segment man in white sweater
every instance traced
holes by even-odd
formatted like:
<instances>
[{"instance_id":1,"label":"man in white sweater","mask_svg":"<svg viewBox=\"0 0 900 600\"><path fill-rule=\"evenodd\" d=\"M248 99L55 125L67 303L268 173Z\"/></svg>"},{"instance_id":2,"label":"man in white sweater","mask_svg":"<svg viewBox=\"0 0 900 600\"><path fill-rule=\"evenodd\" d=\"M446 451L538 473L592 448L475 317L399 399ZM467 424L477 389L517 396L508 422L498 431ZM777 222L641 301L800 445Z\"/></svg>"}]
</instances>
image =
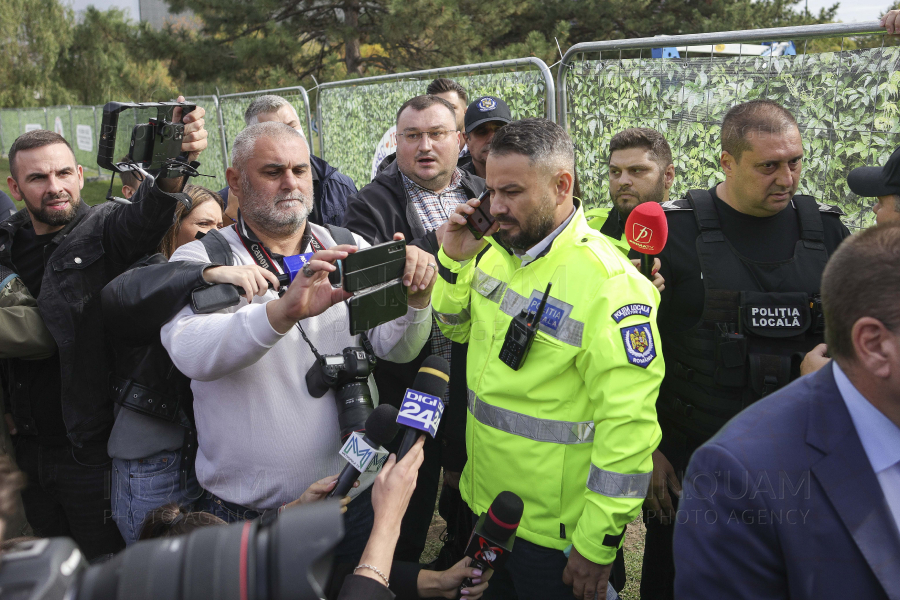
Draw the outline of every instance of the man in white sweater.
<instances>
[{"instance_id":1,"label":"man in white sweater","mask_svg":"<svg viewBox=\"0 0 900 600\"><path fill-rule=\"evenodd\" d=\"M297 499L315 481L341 471L339 418L332 390L317 399L309 395L305 377L316 358L296 325L300 326L320 354L340 354L345 347L361 345L359 337L350 335L345 291L332 288L327 277L333 262L356 250L354 246L337 246L328 229L306 221L312 206L312 183L308 148L302 136L283 123L269 122L248 127L236 137L227 176L230 188L240 190L241 211L237 225L220 230L232 249L234 265L247 265L252 274L244 288L258 295L212 314L196 314L187 305L161 330L161 339L176 366L191 379L199 441L196 466L199 482L208 493L197 508L208 510L229 521L249 518ZM431 327L430 296L436 272L432 255L409 245L403 283L408 286L409 308L405 316L372 329L367 334L376 356L396 362L412 361L429 338ZM371 527L370 480L359 487L347 513L345 540L337 553L339 559L356 560L363 550ZM266 287L273 277L265 270L282 272L281 257L316 252L282 297ZM198 241L179 247L170 260L211 262L203 244ZM369 246L361 237L355 236L358 248Z\"/></svg>"}]
</instances>

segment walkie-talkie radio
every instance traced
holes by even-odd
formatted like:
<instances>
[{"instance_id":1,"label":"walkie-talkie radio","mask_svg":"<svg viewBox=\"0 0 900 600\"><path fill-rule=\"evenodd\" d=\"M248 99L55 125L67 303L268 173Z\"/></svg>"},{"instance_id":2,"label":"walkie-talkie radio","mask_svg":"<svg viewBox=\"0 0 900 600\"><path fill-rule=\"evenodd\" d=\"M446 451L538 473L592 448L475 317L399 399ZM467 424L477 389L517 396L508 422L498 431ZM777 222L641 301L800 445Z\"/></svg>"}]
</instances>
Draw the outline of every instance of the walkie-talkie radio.
<instances>
[{"instance_id":1,"label":"walkie-talkie radio","mask_svg":"<svg viewBox=\"0 0 900 600\"><path fill-rule=\"evenodd\" d=\"M500 360L514 370L518 370L523 364L535 337L540 327L540 321L546 305L552 283L548 283L546 290L535 313L530 313L527 306L520 313L512 319L499 355Z\"/></svg>"}]
</instances>

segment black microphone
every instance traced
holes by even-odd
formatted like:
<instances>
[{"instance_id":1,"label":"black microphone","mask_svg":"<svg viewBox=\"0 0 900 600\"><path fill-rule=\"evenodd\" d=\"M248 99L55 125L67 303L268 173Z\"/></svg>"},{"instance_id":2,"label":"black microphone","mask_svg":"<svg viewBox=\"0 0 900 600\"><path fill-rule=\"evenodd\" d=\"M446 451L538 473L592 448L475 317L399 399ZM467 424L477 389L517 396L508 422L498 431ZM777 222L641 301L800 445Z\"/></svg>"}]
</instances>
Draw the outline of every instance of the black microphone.
<instances>
[{"instance_id":1,"label":"black microphone","mask_svg":"<svg viewBox=\"0 0 900 600\"><path fill-rule=\"evenodd\" d=\"M382 403L368 417L365 423L365 434L362 440L369 448L364 447L360 448L357 442L358 436L350 436L340 452L349 462L342 471L333 490L327 497L343 497L350 491L362 472L351 461L362 457L370 462L379 448L393 441L399 431L399 425L396 421L398 413L397 408Z\"/></svg>"},{"instance_id":2,"label":"black microphone","mask_svg":"<svg viewBox=\"0 0 900 600\"><path fill-rule=\"evenodd\" d=\"M412 388L408 388L399 414L403 418L416 420L427 412L422 410L413 397L418 393L426 394L438 398L440 404L438 415L442 414L443 407L442 401L449 379L450 364L447 360L439 356L431 355L424 360L418 372ZM397 461L401 460L412 447L420 434L429 430L423 419L421 428L417 425L408 427L409 421L405 420L401 422L406 425L404 436L397 454ZM436 425L431 433L433 437L436 432Z\"/></svg>"},{"instance_id":3,"label":"black microphone","mask_svg":"<svg viewBox=\"0 0 900 600\"><path fill-rule=\"evenodd\" d=\"M497 496L487 511L478 520L470 538L465 554L472 559L469 566L481 569L484 573L488 568L498 570L506 561L512 552L516 531L524 511L524 504L521 498L513 492L504 491ZM474 586L471 578L466 578L459 589Z\"/></svg>"}]
</instances>

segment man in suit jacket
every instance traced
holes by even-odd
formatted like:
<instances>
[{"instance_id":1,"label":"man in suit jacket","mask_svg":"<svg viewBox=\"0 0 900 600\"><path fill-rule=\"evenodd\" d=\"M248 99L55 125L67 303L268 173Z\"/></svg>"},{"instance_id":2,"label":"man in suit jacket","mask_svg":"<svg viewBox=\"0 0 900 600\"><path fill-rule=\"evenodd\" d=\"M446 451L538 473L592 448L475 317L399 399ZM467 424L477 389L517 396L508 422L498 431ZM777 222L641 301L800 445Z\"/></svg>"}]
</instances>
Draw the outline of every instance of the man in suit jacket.
<instances>
[{"instance_id":1,"label":"man in suit jacket","mask_svg":"<svg viewBox=\"0 0 900 600\"><path fill-rule=\"evenodd\" d=\"M846 240L834 254L823 274L822 289L827 343L833 359L823 370L799 380L743 411L695 453L688 468L675 531L676 597L692 599L838 599L855 598L900 600L900 331L900 224L890 224L869 229Z\"/></svg>"}]
</instances>

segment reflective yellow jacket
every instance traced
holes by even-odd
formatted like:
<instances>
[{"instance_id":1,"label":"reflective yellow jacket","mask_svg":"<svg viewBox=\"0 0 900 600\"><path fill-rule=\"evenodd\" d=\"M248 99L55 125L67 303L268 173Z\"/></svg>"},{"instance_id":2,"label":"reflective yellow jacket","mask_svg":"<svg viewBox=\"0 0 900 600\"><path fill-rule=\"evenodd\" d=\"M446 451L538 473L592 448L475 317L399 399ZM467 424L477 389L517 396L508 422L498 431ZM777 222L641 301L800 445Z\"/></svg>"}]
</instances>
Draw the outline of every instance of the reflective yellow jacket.
<instances>
[{"instance_id":1,"label":"reflective yellow jacket","mask_svg":"<svg viewBox=\"0 0 900 600\"><path fill-rule=\"evenodd\" d=\"M598 564L612 563L626 525L637 517L646 494L652 469L651 454L662 438L654 406L665 369L655 320L660 294L604 235L589 227L580 206L573 217L544 255L522 267L521 260L490 239L491 248L477 261L460 264L439 250L440 274L431 300L443 334L456 342L469 342L467 362L468 405L466 437L468 460L460 485L462 496L476 513L484 513L500 491L511 490L524 499L525 511L517 535L537 545L562 550L572 543L584 557ZM522 367L516 372L498 359L511 318L529 304L534 309L548 282L554 283L540 330Z\"/></svg>"}]
</instances>

